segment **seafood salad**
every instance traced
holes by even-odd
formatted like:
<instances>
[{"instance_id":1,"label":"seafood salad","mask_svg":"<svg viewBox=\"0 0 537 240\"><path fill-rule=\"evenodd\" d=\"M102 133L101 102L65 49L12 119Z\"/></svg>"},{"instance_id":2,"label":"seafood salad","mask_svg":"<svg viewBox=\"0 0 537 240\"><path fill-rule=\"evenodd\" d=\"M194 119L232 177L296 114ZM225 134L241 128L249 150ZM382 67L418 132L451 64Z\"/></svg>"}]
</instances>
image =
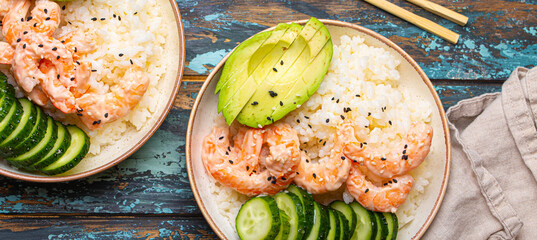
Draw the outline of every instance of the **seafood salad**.
<instances>
[{"instance_id":1,"label":"seafood salad","mask_svg":"<svg viewBox=\"0 0 537 240\"><path fill-rule=\"evenodd\" d=\"M107 147L114 145L132 131L137 131L147 127L149 120L156 111L160 94L157 86L160 79L166 75L166 59L159 60L159 55L165 56L164 51L168 34L171 30L166 27L155 29L151 27L170 20L159 2L135 1L131 3L101 0L57 2L49 0L0 0L0 17L2 21L0 43L0 69L8 78L9 83L15 88L16 98L27 98L53 118L66 124L76 125L87 133L91 141L88 158L93 158L103 152L116 151ZM100 163L83 163L87 165L99 165Z\"/></svg>"},{"instance_id":2,"label":"seafood salad","mask_svg":"<svg viewBox=\"0 0 537 240\"><path fill-rule=\"evenodd\" d=\"M399 217L399 225L391 225L390 229L404 227L412 218L415 211L414 206L428 183L426 174L421 174L420 166L427 164L426 158L432 150L433 130L431 125L432 111L430 103L411 93L410 89L400 87L399 62L391 53L384 49L367 45L362 37L342 35L334 48L334 55L327 73L319 88L308 100L282 119L264 127L250 128L236 122L228 127L220 115L215 128L203 141L201 158L208 174L212 176L213 188L210 192L218 196L217 201L221 203L220 214L232 222L237 217L236 224L251 224L243 216L251 216L261 201L254 204L251 197L277 194L274 198L282 211L277 195L295 191L290 190L294 184L313 196L315 200L325 205L335 200L341 200L348 204L355 201L370 212L397 213L385 217L390 219ZM236 226L239 237L250 236L242 230L256 228L251 226L243 227ZM257 197L270 206L271 202L264 197ZM412 203L406 205L407 197ZM255 207L247 208L248 203Z\"/></svg>"}]
</instances>

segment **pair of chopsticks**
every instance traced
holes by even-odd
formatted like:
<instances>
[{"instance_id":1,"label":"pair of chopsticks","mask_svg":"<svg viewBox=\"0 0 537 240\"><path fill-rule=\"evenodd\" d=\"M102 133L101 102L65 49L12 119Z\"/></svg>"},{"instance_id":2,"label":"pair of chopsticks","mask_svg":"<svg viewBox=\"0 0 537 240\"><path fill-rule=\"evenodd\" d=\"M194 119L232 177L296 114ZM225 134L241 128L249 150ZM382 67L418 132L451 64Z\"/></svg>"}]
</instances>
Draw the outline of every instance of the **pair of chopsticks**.
<instances>
[{"instance_id":1,"label":"pair of chopsticks","mask_svg":"<svg viewBox=\"0 0 537 240\"><path fill-rule=\"evenodd\" d=\"M456 44L458 41L460 35L427 19L410 12L396 5L385 0L363 0L388 12L421 28L446 40L451 43ZM465 16L437 4L424 0L406 0L433 13L463 26L467 23L468 17Z\"/></svg>"}]
</instances>

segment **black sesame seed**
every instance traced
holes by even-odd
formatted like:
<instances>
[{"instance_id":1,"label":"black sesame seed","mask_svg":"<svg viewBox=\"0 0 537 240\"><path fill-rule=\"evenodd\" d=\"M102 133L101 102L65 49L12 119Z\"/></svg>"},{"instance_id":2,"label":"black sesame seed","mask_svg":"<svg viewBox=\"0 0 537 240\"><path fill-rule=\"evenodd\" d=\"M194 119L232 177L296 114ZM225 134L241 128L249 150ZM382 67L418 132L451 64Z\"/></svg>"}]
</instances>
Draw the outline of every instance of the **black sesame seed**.
<instances>
[{"instance_id":1,"label":"black sesame seed","mask_svg":"<svg viewBox=\"0 0 537 240\"><path fill-rule=\"evenodd\" d=\"M94 121L93 124L94 125L100 124L101 122L101 120L96 120L98 121Z\"/></svg>"},{"instance_id":2,"label":"black sesame seed","mask_svg":"<svg viewBox=\"0 0 537 240\"><path fill-rule=\"evenodd\" d=\"M219 140L221 140L225 137L223 136L221 136L220 135Z\"/></svg>"},{"instance_id":3,"label":"black sesame seed","mask_svg":"<svg viewBox=\"0 0 537 240\"><path fill-rule=\"evenodd\" d=\"M317 177L315 173L312 174L315 179Z\"/></svg>"},{"instance_id":4,"label":"black sesame seed","mask_svg":"<svg viewBox=\"0 0 537 240\"><path fill-rule=\"evenodd\" d=\"M366 189L364 193L367 193L369 190L370 189Z\"/></svg>"},{"instance_id":5,"label":"black sesame seed","mask_svg":"<svg viewBox=\"0 0 537 240\"><path fill-rule=\"evenodd\" d=\"M116 18L118 16L115 14L113 14L113 17Z\"/></svg>"},{"instance_id":6,"label":"black sesame seed","mask_svg":"<svg viewBox=\"0 0 537 240\"><path fill-rule=\"evenodd\" d=\"M62 10L65 10L66 8L65 4L63 7L62 5Z\"/></svg>"},{"instance_id":7,"label":"black sesame seed","mask_svg":"<svg viewBox=\"0 0 537 240\"><path fill-rule=\"evenodd\" d=\"M246 170L248 171L250 167L248 166L246 166Z\"/></svg>"},{"instance_id":8,"label":"black sesame seed","mask_svg":"<svg viewBox=\"0 0 537 240\"><path fill-rule=\"evenodd\" d=\"M235 163L231 160L229 160L229 163L231 164Z\"/></svg>"},{"instance_id":9,"label":"black sesame seed","mask_svg":"<svg viewBox=\"0 0 537 240\"><path fill-rule=\"evenodd\" d=\"M72 25L73 24L69 21L68 20L68 24Z\"/></svg>"},{"instance_id":10,"label":"black sesame seed","mask_svg":"<svg viewBox=\"0 0 537 240\"><path fill-rule=\"evenodd\" d=\"M107 19L106 18L102 18L99 20L103 21Z\"/></svg>"},{"instance_id":11,"label":"black sesame seed","mask_svg":"<svg viewBox=\"0 0 537 240\"><path fill-rule=\"evenodd\" d=\"M77 113L78 116L84 116L80 113Z\"/></svg>"},{"instance_id":12,"label":"black sesame seed","mask_svg":"<svg viewBox=\"0 0 537 240\"><path fill-rule=\"evenodd\" d=\"M78 65L81 65L79 61L76 61L77 66Z\"/></svg>"},{"instance_id":13,"label":"black sesame seed","mask_svg":"<svg viewBox=\"0 0 537 240\"><path fill-rule=\"evenodd\" d=\"M254 170L251 172L255 173L258 171Z\"/></svg>"},{"instance_id":14,"label":"black sesame seed","mask_svg":"<svg viewBox=\"0 0 537 240\"><path fill-rule=\"evenodd\" d=\"M360 143L360 148L363 148L363 143Z\"/></svg>"},{"instance_id":15,"label":"black sesame seed","mask_svg":"<svg viewBox=\"0 0 537 240\"><path fill-rule=\"evenodd\" d=\"M341 119L344 120L346 118L342 115L340 115Z\"/></svg>"},{"instance_id":16,"label":"black sesame seed","mask_svg":"<svg viewBox=\"0 0 537 240\"><path fill-rule=\"evenodd\" d=\"M24 35L28 34L28 31L24 31L23 33Z\"/></svg>"},{"instance_id":17,"label":"black sesame seed","mask_svg":"<svg viewBox=\"0 0 537 240\"><path fill-rule=\"evenodd\" d=\"M387 159L385 157L381 157L381 160L384 161Z\"/></svg>"},{"instance_id":18,"label":"black sesame seed","mask_svg":"<svg viewBox=\"0 0 537 240\"><path fill-rule=\"evenodd\" d=\"M297 175L299 175L299 172L296 172Z\"/></svg>"},{"instance_id":19,"label":"black sesame seed","mask_svg":"<svg viewBox=\"0 0 537 240\"><path fill-rule=\"evenodd\" d=\"M271 97L276 97L278 94L275 92L271 90L270 89L269 93Z\"/></svg>"},{"instance_id":20,"label":"black sesame seed","mask_svg":"<svg viewBox=\"0 0 537 240\"><path fill-rule=\"evenodd\" d=\"M364 145L367 145L367 142L363 142Z\"/></svg>"},{"instance_id":21,"label":"black sesame seed","mask_svg":"<svg viewBox=\"0 0 537 240\"><path fill-rule=\"evenodd\" d=\"M74 81L75 79L75 77L70 78L71 81Z\"/></svg>"},{"instance_id":22,"label":"black sesame seed","mask_svg":"<svg viewBox=\"0 0 537 240\"><path fill-rule=\"evenodd\" d=\"M94 17L90 19L93 21L97 21L97 19L98 18Z\"/></svg>"},{"instance_id":23,"label":"black sesame seed","mask_svg":"<svg viewBox=\"0 0 537 240\"><path fill-rule=\"evenodd\" d=\"M57 51L57 47L53 47L52 50L53 51Z\"/></svg>"},{"instance_id":24,"label":"black sesame seed","mask_svg":"<svg viewBox=\"0 0 537 240\"><path fill-rule=\"evenodd\" d=\"M121 21L121 17L119 16L118 15L118 20Z\"/></svg>"},{"instance_id":25,"label":"black sesame seed","mask_svg":"<svg viewBox=\"0 0 537 240\"><path fill-rule=\"evenodd\" d=\"M93 69L92 68L91 72L97 72L97 70Z\"/></svg>"},{"instance_id":26,"label":"black sesame seed","mask_svg":"<svg viewBox=\"0 0 537 240\"><path fill-rule=\"evenodd\" d=\"M344 160L346 159L345 156L341 156L341 159Z\"/></svg>"},{"instance_id":27,"label":"black sesame seed","mask_svg":"<svg viewBox=\"0 0 537 240\"><path fill-rule=\"evenodd\" d=\"M385 186L387 186L387 183L382 184Z\"/></svg>"},{"instance_id":28,"label":"black sesame seed","mask_svg":"<svg viewBox=\"0 0 537 240\"><path fill-rule=\"evenodd\" d=\"M137 15L138 13L139 12L135 12L134 15Z\"/></svg>"},{"instance_id":29,"label":"black sesame seed","mask_svg":"<svg viewBox=\"0 0 537 240\"><path fill-rule=\"evenodd\" d=\"M285 177L281 177L281 178L284 182L286 179Z\"/></svg>"},{"instance_id":30,"label":"black sesame seed","mask_svg":"<svg viewBox=\"0 0 537 240\"><path fill-rule=\"evenodd\" d=\"M272 180L272 176L269 176L267 179L267 181L271 181Z\"/></svg>"},{"instance_id":31,"label":"black sesame seed","mask_svg":"<svg viewBox=\"0 0 537 240\"><path fill-rule=\"evenodd\" d=\"M368 112L368 116L371 116L371 112Z\"/></svg>"},{"instance_id":32,"label":"black sesame seed","mask_svg":"<svg viewBox=\"0 0 537 240\"><path fill-rule=\"evenodd\" d=\"M306 159L306 163L309 163L309 161L310 160Z\"/></svg>"},{"instance_id":33,"label":"black sesame seed","mask_svg":"<svg viewBox=\"0 0 537 240\"><path fill-rule=\"evenodd\" d=\"M308 116L304 116L305 119L309 119L309 117Z\"/></svg>"},{"instance_id":34,"label":"black sesame seed","mask_svg":"<svg viewBox=\"0 0 537 240\"><path fill-rule=\"evenodd\" d=\"M25 21L29 21L33 19L33 18L34 17L30 16L26 18L28 19Z\"/></svg>"},{"instance_id":35,"label":"black sesame seed","mask_svg":"<svg viewBox=\"0 0 537 240\"><path fill-rule=\"evenodd\" d=\"M272 119L270 117L266 117L268 118L266 119L270 121Z\"/></svg>"},{"instance_id":36,"label":"black sesame seed","mask_svg":"<svg viewBox=\"0 0 537 240\"><path fill-rule=\"evenodd\" d=\"M327 142L325 141L324 140L323 146L325 146Z\"/></svg>"},{"instance_id":37,"label":"black sesame seed","mask_svg":"<svg viewBox=\"0 0 537 240\"><path fill-rule=\"evenodd\" d=\"M57 78L58 79L60 79L60 75L58 73Z\"/></svg>"},{"instance_id":38,"label":"black sesame seed","mask_svg":"<svg viewBox=\"0 0 537 240\"><path fill-rule=\"evenodd\" d=\"M258 105L258 103L259 102L255 101L254 102L253 101L251 105L256 106L254 105Z\"/></svg>"},{"instance_id":39,"label":"black sesame seed","mask_svg":"<svg viewBox=\"0 0 537 240\"><path fill-rule=\"evenodd\" d=\"M74 47L74 51L76 54L77 50L77 47Z\"/></svg>"},{"instance_id":40,"label":"black sesame seed","mask_svg":"<svg viewBox=\"0 0 537 240\"><path fill-rule=\"evenodd\" d=\"M124 55L125 54L121 53L120 52L119 57L123 57Z\"/></svg>"},{"instance_id":41,"label":"black sesame seed","mask_svg":"<svg viewBox=\"0 0 537 240\"><path fill-rule=\"evenodd\" d=\"M332 101L335 100L335 97L332 97L331 99Z\"/></svg>"},{"instance_id":42,"label":"black sesame seed","mask_svg":"<svg viewBox=\"0 0 537 240\"><path fill-rule=\"evenodd\" d=\"M406 154L407 150L405 148L405 151L404 149L402 153L405 154Z\"/></svg>"},{"instance_id":43,"label":"black sesame seed","mask_svg":"<svg viewBox=\"0 0 537 240\"><path fill-rule=\"evenodd\" d=\"M300 120L299 119L296 120L298 124L299 122L300 124Z\"/></svg>"},{"instance_id":44,"label":"black sesame seed","mask_svg":"<svg viewBox=\"0 0 537 240\"><path fill-rule=\"evenodd\" d=\"M357 94L358 95L354 95L357 97L361 97L361 95Z\"/></svg>"},{"instance_id":45,"label":"black sesame seed","mask_svg":"<svg viewBox=\"0 0 537 240\"><path fill-rule=\"evenodd\" d=\"M280 102L280 106L283 106L283 102L281 100Z\"/></svg>"},{"instance_id":46,"label":"black sesame seed","mask_svg":"<svg viewBox=\"0 0 537 240\"><path fill-rule=\"evenodd\" d=\"M392 124L391 120L390 119L388 122L391 126Z\"/></svg>"},{"instance_id":47,"label":"black sesame seed","mask_svg":"<svg viewBox=\"0 0 537 240\"><path fill-rule=\"evenodd\" d=\"M83 109L76 109L77 112L83 112Z\"/></svg>"},{"instance_id":48,"label":"black sesame seed","mask_svg":"<svg viewBox=\"0 0 537 240\"><path fill-rule=\"evenodd\" d=\"M23 47L24 50L26 48L26 44L24 44Z\"/></svg>"},{"instance_id":49,"label":"black sesame seed","mask_svg":"<svg viewBox=\"0 0 537 240\"><path fill-rule=\"evenodd\" d=\"M405 150L408 146L406 143L404 146Z\"/></svg>"},{"instance_id":50,"label":"black sesame seed","mask_svg":"<svg viewBox=\"0 0 537 240\"><path fill-rule=\"evenodd\" d=\"M308 126L311 130L312 126L309 124L308 125Z\"/></svg>"},{"instance_id":51,"label":"black sesame seed","mask_svg":"<svg viewBox=\"0 0 537 240\"><path fill-rule=\"evenodd\" d=\"M275 184L278 182L275 180L274 180L270 183Z\"/></svg>"},{"instance_id":52,"label":"black sesame seed","mask_svg":"<svg viewBox=\"0 0 537 240\"><path fill-rule=\"evenodd\" d=\"M326 119L326 123L329 123L330 119Z\"/></svg>"},{"instance_id":53,"label":"black sesame seed","mask_svg":"<svg viewBox=\"0 0 537 240\"><path fill-rule=\"evenodd\" d=\"M21 18L21 22L24 22L24 18Z\"/></svg>"},{"instance_id":54,"label":"black sesame seed","mask_svg":"<svg viewBox=\"0 0 537 240\"><path fill-rule=\"evenodd\" d=\"M59 60L60 58L59 54L56 59Z\"/></svg>"},{"instance_id":55,"label":"black sesame seed","mask_svg":"<svg viewBox=\"0 0 537 240\"><path fill-rule=\"evenodd\" d=\"M229 146L227 147L228 151L232 151L231 150Z\"/></svg>"},{"instance_id":56,"label":"black sesame seed","mask_svg":"<svg viewBox=\"0 0 537 240\"><path fill-rule=\"evenodd\" d=\"M45 7L44 12L47 13L48 13L48 11Z\"/></svg>"},{"instance_id":57,"label":"black sesame seed","mask_svg":"<svg viewBox=\"0 0 537 240\"><path fill-rule=\"evenodd\" d=\"M336 103L339 103L340 100L338 99L337 98Z\"/></svg>"},{"instance_id":58,"label":"black sesame seed","mask_svg":"<svg viewBox=\"0 0 537 240\"><path fill-rule=\"evenodd\" d=\"M130 59L130 64L133 65L133 61L134 60Z\"/></svg>"},{"instance_id":59,"label":"black sesame seed","mask_svg":"<svg viewBox=\"0 0 537 240\"><path fill-rule=\"evenodd\" d=\"M392 182L397 183L397 180L395 179L392 180L394 181Z\"/></svg>"},{"instance_id":60,"label":"black sesame seed","mask_svg":"<svg viewBox=\"0 0 537 240\"><path fill-rule=\"evenodd\" d=\"M230 152L226 151L225 155L229 155L229 153Z\"/></svg>"},{"instance_id":61,"label":"black sesame seed","mask_svg":"<svg viewBox=\"0 0 537 240\"><path fill-rule=\"evenodd\" d=\"M52 18L48 17L44 20L48 21Z\"/></svg>"},{"instance_id":62,"label":"black sesame seed","mask_svg":"<svg viewBox=\"0 0 537 240\"><path fill-rule=\"evenodd\" d=\"M17 42L17 43L21 41L21 38L18 38L16 42Z\"/></svg>"}]
</instances>

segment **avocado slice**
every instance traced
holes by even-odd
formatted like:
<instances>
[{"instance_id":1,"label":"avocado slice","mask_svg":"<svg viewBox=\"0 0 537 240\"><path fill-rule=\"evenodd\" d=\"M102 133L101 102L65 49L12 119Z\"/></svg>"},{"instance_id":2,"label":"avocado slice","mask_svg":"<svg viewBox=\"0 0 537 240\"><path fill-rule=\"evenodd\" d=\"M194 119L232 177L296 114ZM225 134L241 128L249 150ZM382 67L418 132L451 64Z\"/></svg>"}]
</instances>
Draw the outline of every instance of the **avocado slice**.
<instances>
[{"instance_id":1,"label":"avocado slice","mask_svg":"<svg viewBox=\"0 0 537 240\"><path fill-rule=\"evenodd\" d=\"M275 109L270 116L270 118L277 120L282 118L292 111L298 108L316 92L328 70L332 59L333 51L333 46L331 38L325 45L321 51L304 71L299 81L296 81L295 85L291 88L282 101L282 105L277 105Z\"/></svg>"},{"instance_id":2,"label":"avocado slice","mask_svg":"<svg viewBox=\"0 0 537 240\"><path fill-rule=\"evenodd\" d=\"M289 49L286 55L291 55L293 49L302 49L301 53L297 53L298 57L294 62L287 61L292 58L285 59L285 61L283 56L280 65L290 64L291 65L286 72L278 77L272 78L267 77L265 81L259 86L254 94L236 118L241 123L253 127L265 126L278 120L285 115L275 119L272 115L277 106L281 107L285 98L296 83L301 81L305 82L304 88L313 87L314 80L324 77L327 71L315 71L307 73L304 72L314 61L316 57L322 50L329 51L331 57L332 49L329 47L325 48L327 42L331 40L330 33L322 23L316 19L312 18L307 24L303 31L304 32L309 25L311 29L317 29L316 33L308 39L301 39L300 35ZM308 94L303 94L301 98L305 98L302 102L309 98ZM311 68L318 68L322 69L324 65L316 65ZM269 90L278 94L269 94ZM318 60L316 63L326 64ZM321 77L314 75L319 73Z\"/></svg>"},{"instance_id":3,"label":"avocado slice","mask_svg":"<svg viewBox=\"0 0 537 240\"><path fill-rule=\"evenodd\" d=\"M282 38L289 28L290 24L279 24L274 31L272 31L270 35L253 53L247 50L254 48L248 48L248 44L256 44L256 38L252 41L247 40L240 45L233 53L234 57L230 56L231 63L226 61L222 75L217 85L222 82L220 88L216 87L219 91L218 112L221 112L231 99L231 98L239 89L259 65L262 64L266 57L273 49ZM237 60L242 60L239 62L235 61ZM235 71L232 73L231 69Z\"/></svg>"},{"instance_id":4,"label":"avocado slice","mask_svg":"<svg viewBox=\"0 0 537 240\"><path fill-rule=\"evenodd\" d=\"M282 56L286 53L289 47L297 37L302 30L302 26L293 22L284 35L276 45L263 59L248 78L241 86L236 86L239 84L234 84L234 87L241 87L230 97L223 97L222 92L226 89L222 89L219 98L219 105L222 100L227 102L222 111L224 117L227 123L230 125L253 94L255 90L273 70L273 69L279 61Z\"/></svg>"}]
</instances>

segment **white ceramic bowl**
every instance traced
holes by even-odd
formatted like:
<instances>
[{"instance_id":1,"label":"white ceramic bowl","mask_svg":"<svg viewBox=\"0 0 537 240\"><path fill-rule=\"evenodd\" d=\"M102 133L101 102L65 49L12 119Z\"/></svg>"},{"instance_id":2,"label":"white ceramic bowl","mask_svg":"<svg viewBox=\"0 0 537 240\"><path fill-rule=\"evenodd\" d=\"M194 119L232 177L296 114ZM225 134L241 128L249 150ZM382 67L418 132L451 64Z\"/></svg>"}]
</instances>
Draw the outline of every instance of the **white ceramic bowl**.
<instances>
[{"instance_id":1,"label":"white ceramic bowl","mask_svg":"<svg viewBox=\"0 0 537 240\"><path fill-rule=\"evenodd\" d=\"M11 166L4 160L0 160L0 174L5 176L27 181L38 182L58 182L69 181L86 177L103 171L121 162L135 152L152 136L162 123L169 112L173 104L181 83L182 76L185 57L185 45L184 32L180 14L175 0L158 0L163 7L165 13L162 17L167 19L169 31L168 39L166 39L165 54L162 58L166 58L169 63L165 74L158 84L157 87L162 94L161 99L162 104L158 105L155 112L144 127L139 131L125 133L121 140L103 149L101 153L95 156L87 157L80 162L76 167L65 173L57 176L45 176L22 171Z\"/></svg>"},{"instance_id":2,"label":"white ceramic bowl","mask_svg":"<svg viewBox=\"0 0 537 240\"><path fill-rule=\"evenodd\" d=\"M398 58L401 63L398 69L401 76L401 86L413 89L414 93L419 95L433 106L432 120L431 124L434 130L433 149L428 157L427 170L432 171L433 175L423 195L423 199L415 218L398 232L398 239L419 239L424 233L432 221L442 201L448 180L450 161L450 150L449 133L444 110L440 100L432 84L423 71L411 57L395 44L386 38L368 29L353 24L331 20L321 20L330 31L334 45L339 44L341 35L358 36L364 38L366 44L386 49ZM193 108L190 118L187 135L186 151L189 178L194 195L201 210L207 221L219 237L223 239L239 239L232 224L224 219L219 214L217 202L209 192L208 181L209 176L205 170L201 158L201 147L203 138L210 133L218 116L217 111L217 105L218 97L213 94L222 69L228 55L214 68L200 91ZM298 24L305 24L308 20L301 20Z\"/></svg>"}]
</instances>

